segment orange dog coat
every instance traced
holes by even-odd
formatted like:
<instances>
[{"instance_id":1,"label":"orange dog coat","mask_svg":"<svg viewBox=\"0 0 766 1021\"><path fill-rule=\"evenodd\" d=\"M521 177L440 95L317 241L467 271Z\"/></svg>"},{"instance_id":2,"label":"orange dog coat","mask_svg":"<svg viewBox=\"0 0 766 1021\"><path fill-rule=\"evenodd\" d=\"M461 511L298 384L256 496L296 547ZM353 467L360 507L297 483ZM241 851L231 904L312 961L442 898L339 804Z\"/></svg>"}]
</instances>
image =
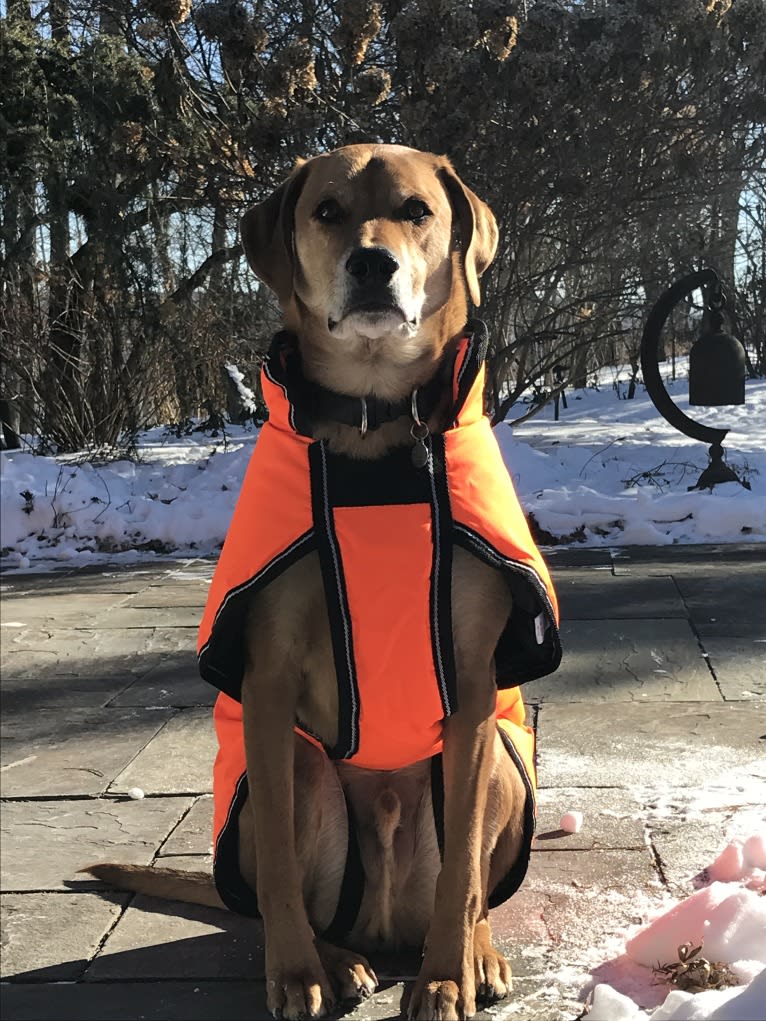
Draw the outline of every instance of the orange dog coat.
<instances>
[{"instance_id":1,"label":"orange dog coat","mask_svg":"<svg viewBox=\"0 0 766 1021\"><path fill-rule=\"evenodd\" d=\"M248 597L309 552L318 552L326 597L338 687L338 739L326 753L368 769L391 770L440 754L443 720L458 709L452 641L451 570L453 546L459 545L506 575L513 597L513 611L496 649L497 719L505 742L527 783L531 800L534 788L534 746L518 684L555 671L561 658L556 597L546 565L535 546L483 406L485 338L474 333L459 342L452 374L452 425L445 433L431 437L427 465L416 467L409 448L398 448L377 461L359 461L331 452L323 441L314 441L294 401L284 355L275 343L263 367L262 385L269 412L251 459L211 586L199 633L199 659L202 676L221 690L214 713L220 747L214 768L216 849L228 842L247 789L240 695L244 664L243 624ZM230 906L246 911L246 893L239 897L218 886ZM319 744L302 721L296 719L296 730Z\"/></svg>"}]
</instances>

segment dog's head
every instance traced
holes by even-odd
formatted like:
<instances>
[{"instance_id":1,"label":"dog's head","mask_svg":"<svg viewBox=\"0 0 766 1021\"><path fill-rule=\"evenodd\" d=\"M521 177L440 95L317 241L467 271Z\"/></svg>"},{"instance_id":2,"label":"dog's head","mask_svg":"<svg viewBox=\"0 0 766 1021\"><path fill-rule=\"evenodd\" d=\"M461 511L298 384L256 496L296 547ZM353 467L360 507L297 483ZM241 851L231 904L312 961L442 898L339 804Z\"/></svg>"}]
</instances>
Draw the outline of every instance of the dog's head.
<instances>
[{"instance_id":1,"label":"dog's head","mask_svg":"<svg viewBox=\"0 0 766 1021\"><path fill-rule=\"evenodd\" d=\"M360 395L373 393L393 400L428 379L446 344L459 333L466 320L468 295L476 306L480 303L479 278L494 258L498 231L492 212L458 177L446 158L399 146L366 144L349 146L301 163L275 193L245 214L240 228L244 247L251 268L276 294L285 313L287 328L298 336L306 373L330 388Z\"/></svg>"}]
</instances>

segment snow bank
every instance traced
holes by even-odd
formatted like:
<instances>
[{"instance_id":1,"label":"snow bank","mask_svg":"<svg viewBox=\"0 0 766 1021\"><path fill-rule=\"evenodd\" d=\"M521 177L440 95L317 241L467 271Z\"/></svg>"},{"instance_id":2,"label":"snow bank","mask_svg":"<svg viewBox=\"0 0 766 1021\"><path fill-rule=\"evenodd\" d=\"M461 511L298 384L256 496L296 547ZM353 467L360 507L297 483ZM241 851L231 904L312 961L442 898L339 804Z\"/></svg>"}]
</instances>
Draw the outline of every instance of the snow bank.
<instances>
[{"instance_id":1,"label":"snow bank","mask_svg":"<svg viewBox=\"0 0 766 1021\"><path fill-rule=\"evenodd\" d=\"M748 381L746 407L730 410L734 427L726 442L729 459L749 474L752 492L730 482L711 492L686 491L707 463L706 447L669 428L642 391L631 401L620 400L613 386L572 393L559 422L552 421L552 408L516 427L500 424L495 431L524 508L542 529L544 542L569 542L597 546L748 541L766 541L766 380ZM222 543L258 429L248 425L227 427L227 436L193 433L180 439L160 427L140 436L138 462L121 461L100 465L76 462L76 458L37 457L27 452L0 452L2 482L0 546L10 567L49 567L57 559L71 566L128 557L214 554ZM254 401L235 366L227 366L245 408ZM682 407L686 383L668 384Z\"/></svg>"},{"instance_id":2,"label":"snow bank","mask_svg":"<svg viewBox=\"0 0 766 1021\"><path fill-rule=\"evenodd\" d=\"M760 829L743 839L729 842L704 873L710 877L718 876L718 881L662 911L626 941L623 968L613 970L616 976L622 971L629 979L630 996L606 984L596 985L591 995L591 1009L586 1016L590 1021L766 1021L766 896L766 874L763 869L766 830ZM630 966L639 965L646 969L647 988L653 977L653 968L679 962L679 949L684 943L702 947L697 956L715 964L724 964L741 984L722 989L711 989L693 993L677 989L670 992L662 1004L652 1011L643 1010L632 996L644 1002L649 998L636 991L636 970L630 973Z\"/></svg>"},{"instance_id":3,"label":"snow bank","mask_svg":"<svg viewBox=\"0 0 766 1021\"><path fill-rule=\"evenodd\" d=\"M766 1021L766 971L763 971L749 986L707 991L693 994L677 990L670 993L662 1005L650 1013L639 1009L633 1000L604 985L597 986L593 994L593 1004L586 1021L643 1021L650 1018L654 1021Z\"/></svg>"},{"instance_id":4,"label":"snow bank","mask_svg":"<svg viewBox=\"0 0 766 1021\"><path fill-rule=\"evenodd\" d=\"M194 434L182 442L165 440L161 429L145 435L139 462L117 461L101 465L7 451L0 456L2 476L2 513L0 517L0 546L5 554L13 554L18 567L24 559L34 562L57 560L77 565L113 559L125 551L140 551L145 557L163 553L209 555L216 552L222 544L257 433L253 428L239 427L231 429L231 441Z\"/></svg>"},{"instance_id":5,"label":"snow bank","mask_svg":"<svg viewBox=\"0 0 766 1021\"><path fill-rule=\"evenodd\" d=\"M647 967L678 961L678 947L688 941L695 945L704 944L704 955L708 960L734 964L739 961L758 961L766 966L766 900L753 890L734 886L730 883L716 882L710 886L698 891L653 921L626 943L626 954L634 961Z\"/></svg>"},{"instance_id":6,"label":"snow bank","mask_svg":"<svg viewBox=\"0 0 766 1021\"><path fill-rule=\"evenodd\" d=\"M523 505L545 532L592 546L655 545L697 542L766 541L766 380L750 380L747 385L747 401L743 407L719 409L689 408L687 381L666 382L676 404L696 421L732 428L725 440L726 457L742 477L749 477L751 492L736 484L719 485L714 491L688 491L707 464L707 448L671 428L658 413L643 390L631 401L619 400L613 386L572 393L558 423L552 420L552 409L545 408L538 416L511 428L504 423L495 430Z\"/></svg>"}]
</instances>

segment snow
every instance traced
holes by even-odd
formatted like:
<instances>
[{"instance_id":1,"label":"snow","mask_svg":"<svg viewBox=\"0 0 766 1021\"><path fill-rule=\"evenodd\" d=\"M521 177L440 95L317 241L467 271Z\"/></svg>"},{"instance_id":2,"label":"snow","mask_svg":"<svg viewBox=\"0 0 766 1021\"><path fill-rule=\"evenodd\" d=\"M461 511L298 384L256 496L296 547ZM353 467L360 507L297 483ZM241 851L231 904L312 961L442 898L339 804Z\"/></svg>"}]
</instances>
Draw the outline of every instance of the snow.
<instances>
[{"instance_id":1,"label":"snow","mask_svg":"<svg viewBox=\"0 0 766 1021\"><path fill-rule=\"evenodd\" d=\"M244 382L244 375L235 364L225 364L224 368L230 377L238 393L243 410L251 414L255 413L257 409L256 401L254 393Z\"/></svg>"},{"instance_id":2,"label":"snow","mask_svg":"<svg viewBox=\"0 0 766 1021\"><path fill-rule=\"evenodd\" d=\"M707 991L693 994L678 990L669 993L663 1005L650 1013L640 1010L632 999L603 984L594 990L592 1008L587 1017L588 1021L643 1021L650 1018L654 1021L763 1021L766 1017L766 969L749 986Z\"/></svg>"},{"instance_id":3,"label":"snow","mask_svg":"<svg viewBox=\"0 0 766 1021\"><path fill-rule=\"evenodd\" d=\"M610 367L598 375L598 387L568 393L568 407L555 423L552 406L518 426L501 423L495 431L522 503L545 533L543 542L615 547L633 544L669 545L675 543L766 541L766 380L748 380L746 405L738 408L690 410L696 421L725 418L733 427L725 442L728 461L750 480L752 491L730 482L711 492L687 491L707 463L706 447L673 430L658 414L641 386L634 400L623 400L626 374ZM139 437L138 459L99 463L80 457L42 457L25 450L0 453L2 482L0 543L7 568L24 570L154 558L159 555L210 556L220 549L258 429L250 423L209 434L194 433L181 437L161 426ZM688 411L687 383L681 379L667 384L678 406ZM246 408L253 397L235 365L227 366ZM528 408L518 404L510 415L519 418Z\"/></svg>"},{"instance_id":4,"label":"snow","mask_svg":"<svg viewBox=\"0 0 766 1021\"><path fill-rule=\"evenodd\" d=\"M581 812L577 811L568 811L560 818L559 828L565 832L570 833L577 833L581 831L583 820L583 816Z\"/></svg>"},{"instance_id":5,"label":"snow","mask_svg":"<svg viewBox=\"0 0 766 1021\"><path fill-rule=\"evenodd\" d=\"M599 375L599 386L568 394L568 410L560 409L560 421L554 422L552 407L517 426L501 425L495 430L525 510L532 513L540 527L558 539L568 536L591 546L610 546L766 540L766 379L747 382L745 406L715 409L689 408L687 380L666 380L667 388L677 406L697 422L731 430L724 441L727 462L753 486L750 492L735 483L722 484L713 491L688 491L707 464L707 446L676 431L660 416L641 386L633 400L620 399L625 373L605 368ZM686 371L686 362L679 360L678 371ZM520 417L517 408L509 417Z\"/></svg>"},{"instance_id":6,"label":"snow","mask_svg":"<svg viewBox=\"0 0 766 1021\"><path fill-rule=\"evenodd\" d=\"M653 917L625 940L624 953L611 962L612 981L621 989L599 982L591 992L588 1021L732 1021L766 1021L766 896L766 873L762 867L766 835L766 824L745 838L728 842L703 874L713 882L683 900L662 907ZM673 989L653 1011L641 1009L642 1004L652 1003L653 968L679 962L679 948L685 944L701 948L697 954L713 964L725 964L739 984L695 993ZM593 973L605 973L603 965Z\"/></svg>"}]
</instances>

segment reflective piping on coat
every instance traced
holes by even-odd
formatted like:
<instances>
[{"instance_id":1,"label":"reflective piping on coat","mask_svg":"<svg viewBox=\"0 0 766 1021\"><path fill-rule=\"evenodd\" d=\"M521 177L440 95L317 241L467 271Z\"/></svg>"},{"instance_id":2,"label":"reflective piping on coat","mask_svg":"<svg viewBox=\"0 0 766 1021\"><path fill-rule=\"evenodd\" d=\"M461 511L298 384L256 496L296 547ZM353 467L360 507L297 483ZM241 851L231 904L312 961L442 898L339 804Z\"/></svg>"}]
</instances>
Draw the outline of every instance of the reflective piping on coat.
<instances>
[{"instance_id":1,"label":"reflective piping on coat","mask_svg":"<svg viewBox=\"0 0 766 1021\"><path fill-rule=\"evenodd\" d=\"M343 590L343 581L340 564L340 555L335 534L330 506L327 473L327 462L325 446L322 442L319 447L321 456L322 488L326 531L335 574L335 583L340 597ZM355 668L353 652L351 645L351 625L345 600L339 597L339 606L342 622L346 662L349 678L355 678ZM349 752L343 757L349 757L358 749L358 728L359 706L356 684L351 683L349 689L351 714L350 725L351 730Z\"/></svg>"},{"instance_id":2,"label":"reflective piping on coat","mask_svg":"<svg viewBox=\"0 0 766 1021\"><path fill-rule=\"evenodd\" d=\"M351 758L359 750L359 708L360 702L349 605L341 555L336 534L329 492L326 448L324 441L315 441L309 448L310 481L313 518L329 620L338 691L339 718L337 744L328 753L333 758Z\"/></svg>"},{"instance_id":3,"label":"reflective piping on coat","mask_svg":"<svg viewBox=\"0 0 766 1021\"><path fill-rule=\"evenodd\" d=\"M442 435L432 437L428 470L431 493L433 559L430 599L432 646L435 670L445 717L452 715L457 709L456 691L457 687L452 630L451 586L452 582L452 542L449 527L451 516L446 470L444 441Z\"/></svg>"},{"instance_id":4,"label":"reflective piping on coat","mask_svg":"<svg viewBox=\"0 0 766 1021\"><path fill-rule=\"evenodd\" d=\"M200 649L198 655L198 662L208 649L213 636L215 627L230 600L244 592L260 581L284 560L293 556L300 548L314 539L314 530L312 529L302 535L271 560L254 575L245 582L229 590L219 606L214 619L210 637Z\"/></svg>"},{"instance_id":5,"label":"reflective piping on coat","mask_svg":"<svg viewBox=\"0 0 766 1021\"><path fill-rule=\"evenodd\" d=\"M298 433L295 421L295 408L289 396L286 386L275 378L269 367L268 358L264 358L262 365L262 369L264 373L270 381L281 389L288 404L289 408L288 417L289 423L294 432Z\"/></svg>"},{"instance_id":6,"label":"reflective piping on coat","mask_svg":"<svg viewBox=\"0 0 766 1021\"><path fill-rule=\"evenodd\" d=\"M456 533L467 540L467 545L477 547L484 553L485 559L492 562L497 566L504 566L511 570L525 574L529 579L542 602L549 616L548 626L552 628L557 635L558 631L556 624L556 614L545 583L533 566L505 556L470 527L455 522L453 526Z\"/></svg>"}]
</instances>

